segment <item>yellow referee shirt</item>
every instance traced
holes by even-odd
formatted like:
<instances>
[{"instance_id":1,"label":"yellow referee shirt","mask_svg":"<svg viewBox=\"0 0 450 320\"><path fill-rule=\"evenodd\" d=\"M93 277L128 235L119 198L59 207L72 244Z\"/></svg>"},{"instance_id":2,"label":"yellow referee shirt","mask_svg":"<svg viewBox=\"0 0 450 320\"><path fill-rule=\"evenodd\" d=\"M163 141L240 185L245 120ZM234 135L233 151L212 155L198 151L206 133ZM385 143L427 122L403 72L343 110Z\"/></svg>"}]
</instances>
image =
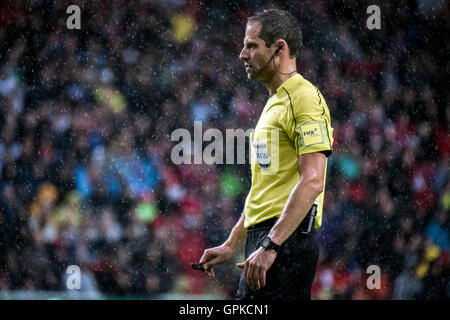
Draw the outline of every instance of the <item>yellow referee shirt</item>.
<instances>
[{"instance_id":1,"label":"yellow referee shirt","mask_svg":"<svg viewBox=\"0 0 450 320\"><path fill-rule=\"evenodd\" d=\"M268 100L263 110L254 132L250 135L251 147L251 162L252 182L250 191L246 199L244 211L245 217L244 227L246 228L271 218L280 216L292 190L299 180L300 175L297 168L298 156L304 154L321 151L327 151L327 157L331 152L333 141L333 130L331 126L330 113L324 98L318 89L300 75L296 74L284 82ZM322 220L324 193L323 191L315 201L318 205L315 221L315 228L320 228Z\"/></svg>"}]
</instances>

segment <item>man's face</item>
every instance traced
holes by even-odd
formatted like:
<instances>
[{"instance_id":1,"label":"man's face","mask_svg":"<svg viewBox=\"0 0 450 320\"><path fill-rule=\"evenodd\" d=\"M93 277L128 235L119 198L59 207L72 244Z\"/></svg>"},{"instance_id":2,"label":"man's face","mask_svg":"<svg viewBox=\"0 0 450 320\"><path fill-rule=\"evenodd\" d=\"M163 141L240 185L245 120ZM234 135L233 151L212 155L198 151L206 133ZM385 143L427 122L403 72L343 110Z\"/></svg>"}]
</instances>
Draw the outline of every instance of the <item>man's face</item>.
<instances>
[{"instance_id":1,"label":"man's face","mask_svg":"<svg viewBox=\"0 0 450 320\"><path fill-rule=\"evenodd\" d=\"M273 71L273 67L271 64L267 64L268 60L270 59L274 52L272 47L267 48L264 40L259 37L260 29L260 23L247 24L244 41L244 46L240 54L239 58L245 62L246 71L249 79L256 80L263 80L271 77Z\"/></svg>"}]
</instances>

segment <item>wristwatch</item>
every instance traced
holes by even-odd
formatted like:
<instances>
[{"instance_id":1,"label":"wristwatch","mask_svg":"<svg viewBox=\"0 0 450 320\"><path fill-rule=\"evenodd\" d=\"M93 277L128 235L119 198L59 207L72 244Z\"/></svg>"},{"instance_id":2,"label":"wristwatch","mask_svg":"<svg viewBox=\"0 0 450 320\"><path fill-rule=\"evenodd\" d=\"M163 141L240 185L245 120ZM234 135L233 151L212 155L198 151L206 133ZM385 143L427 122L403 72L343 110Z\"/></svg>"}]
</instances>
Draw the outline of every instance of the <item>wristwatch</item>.
<instances>
[{"instance_id":1,"label":"wristwatch","mask_svg":"<svg viewBox=\"0 0 450 320\"><path fill-rule=\"evenodd\" d=\"M273 242L271 238L268 236L267 236L262 240L261 245L264 249L269 250L271 249L278 253L280 251L281 247L281 246Z\"/></svg>"}]
</instances>

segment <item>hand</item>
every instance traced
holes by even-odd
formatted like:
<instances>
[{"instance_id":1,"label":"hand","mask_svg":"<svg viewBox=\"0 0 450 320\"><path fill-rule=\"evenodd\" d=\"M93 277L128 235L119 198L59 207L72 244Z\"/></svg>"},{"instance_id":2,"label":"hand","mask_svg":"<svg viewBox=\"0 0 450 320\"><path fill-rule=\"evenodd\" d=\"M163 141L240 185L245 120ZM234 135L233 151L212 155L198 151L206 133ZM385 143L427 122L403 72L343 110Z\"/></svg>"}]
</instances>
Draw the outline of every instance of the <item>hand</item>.
<instances>
[{"instance_id":1,"label":"hand","mask_svg":"<svg viewBox=\"0 0 450 320\"><path fill-rule=\"evenodd\" d=\"M200 260L200 263L203 263L204 268L206 272L211 279L215 277L213 266L223 263L230 259L231 255L232 257L233 250L228 246L224 244L223 245L205 250Z\"/></svg>"},{"instance_id":2,"label":"hand","mask_svg":"<svg viewBox=\"0 0 450 320\"><path fill-rule=\"evenodd\" d=\"M244 273L246 281L249 287L253 290L258 290L266 285L266 273L273 263L276 257L277 252L273 250L266 250L262 247L251 254L245 262L239 263L236 265L240 268L244 268Z\"/></svg>"}]
</instances>

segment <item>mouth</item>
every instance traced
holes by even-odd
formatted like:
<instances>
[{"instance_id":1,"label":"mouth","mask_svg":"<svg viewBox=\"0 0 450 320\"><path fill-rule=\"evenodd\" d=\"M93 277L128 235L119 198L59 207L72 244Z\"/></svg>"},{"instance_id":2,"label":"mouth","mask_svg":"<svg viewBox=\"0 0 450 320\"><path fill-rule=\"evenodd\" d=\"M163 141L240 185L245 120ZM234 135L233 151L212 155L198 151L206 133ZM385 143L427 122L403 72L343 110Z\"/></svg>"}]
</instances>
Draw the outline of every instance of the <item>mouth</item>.
<instances>
[{"instance_id":1,"label":"mouth","mask_svg":"<svg viewBox=\"0 0 450 320\"><path fill-rule=\"evenodd\" d=\"M247 64L245 64L246 69L245 69L248 73L252 68L253 70L253 67Z\"/></svg>"}]
</instances>

